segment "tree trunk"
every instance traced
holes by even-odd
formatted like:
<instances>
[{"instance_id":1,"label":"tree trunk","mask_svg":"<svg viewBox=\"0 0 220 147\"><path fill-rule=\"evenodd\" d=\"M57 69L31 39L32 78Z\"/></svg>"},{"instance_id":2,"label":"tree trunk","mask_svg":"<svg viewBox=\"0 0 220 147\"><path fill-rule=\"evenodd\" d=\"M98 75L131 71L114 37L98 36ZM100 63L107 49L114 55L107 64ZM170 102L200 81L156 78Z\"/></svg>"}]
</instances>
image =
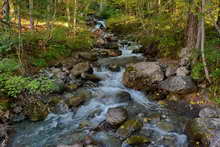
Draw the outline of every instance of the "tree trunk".
<instances>
[{"instance_id":1,"label":"tree trunk","mask_svg":"<svg viewBox=\"0 0 220 147\"><path fill-rule=\"evenodd\" d=\"M10 0L3 0L2 13L4 21L9 22L10 6L9 1Z\"/></svg>"},{"instance_id":2,"label":"tree trunk","mask_svg":"<svg viewBox=\"0 0 220 147\"><path fill-rule=\"evenodd\" d=\"M190 49L191 49L195 48L196 44L197 36L198 20L197 16L190 11L188 15L187 29L186 40L186 47Z\"/></svg>"},{"instance_id":3,"label":"tree trunk","mask_svg":"<svg viewBox=\"0 0 220 147\"><path fill-rule=\"evenodd\" d=\"M66 6L66 10L68 22L68 28L70 25L71 20L70 7L70 0L67 0Z\"/></svg>"},{"instance_id":4,"label":"tree trunk","mask_svg":"<svg viewBox=\"0 0 220 147\"><path fill-rule=\"evenodd\" d=\"M33 0L29 0L29 8L30 22L30 28L33 32L34 28L34 24L33 13L33 7L34 3L33 5Z\"/></svg>"},{"instance_id":5,"label":"tree trunk","mask_svg":"<svg viewBox=\"0 0 220 147\"><path fill-rule=\"evenodd\" d=\"M73 23L73 32L74 30L73 34L74 32L74 38L76 36L76 32L77 22L77 6L78 8L77 4L77 0L74 0L74 10Z\"/></svg>"},{"instance_id":6,"label":"tree trunk","mask_svg":"<svg viewBox=\"0 0 220 147\"><path fill-rule=\"evenodd\" d=\"M203 16L202 15L201 22L201 51L203 64L206 78L210 84L211 82L209 75L209 72L207 67L207 63L206 62L204 49L205 39L205 20L204 16L205 10L204 11L205 7L205 0L202 0L202 10L201 8L202 12Z\"/></svg>"}]
</instances>

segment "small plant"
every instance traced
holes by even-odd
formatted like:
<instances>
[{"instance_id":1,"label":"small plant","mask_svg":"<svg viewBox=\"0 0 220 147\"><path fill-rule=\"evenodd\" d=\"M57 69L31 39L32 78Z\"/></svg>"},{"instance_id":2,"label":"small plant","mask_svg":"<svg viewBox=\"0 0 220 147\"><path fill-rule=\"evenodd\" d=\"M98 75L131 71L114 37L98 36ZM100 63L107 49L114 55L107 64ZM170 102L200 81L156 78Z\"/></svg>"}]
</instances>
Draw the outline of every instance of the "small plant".
<instances>
[{"instance_id":1,"label":"small plant","mask_svg":"<svg viewBox=\"0 0 220 147\"><path fill-rule=\"evenodd\" d=\"M15 71L21 66L16 59L12 58L5 58L1 60L0 63L0 72L14 72Z\"/></svg>"},{"instance_id":2,"label":"small plant","mask_svg":"<svg viewBox=\"0 0 220 147\"><path fill-rule=\"evenodd\" d=\"M5 81L5 85L4 87L6 90L8 95L12 97L15 97L23 91L25 90L25 85L27 84L28 80L28 79L21 76L13 76L11 77Z\"/></svg>"},{"instance_id":3,"label":"small plant","mask_svg":"<svg viewBox=\"0 0 220 147\"><path fill-rule=\"evenodd\" d=\"M47 94L57 90L58 87L54 80L49 79L46 77L40 77L35 79L28 77L19 76L8 74L4 73L6 74L0 74L0 91L6 94L10 97L16 97L23 92L26 92L30 94Z\"/></svg>"},{"instance_id":4,"label":"small plant","mask_svg":"<svg viewBox=\"0 0 220 147\"><path fill-rule=\"evenodd\" d=\"M193 66L192 71L192 73L191 74L193 79L197 80L205 78L204 77L204 71L203 64L201 63L197 63Z\"/></svg>"}]
</instances>

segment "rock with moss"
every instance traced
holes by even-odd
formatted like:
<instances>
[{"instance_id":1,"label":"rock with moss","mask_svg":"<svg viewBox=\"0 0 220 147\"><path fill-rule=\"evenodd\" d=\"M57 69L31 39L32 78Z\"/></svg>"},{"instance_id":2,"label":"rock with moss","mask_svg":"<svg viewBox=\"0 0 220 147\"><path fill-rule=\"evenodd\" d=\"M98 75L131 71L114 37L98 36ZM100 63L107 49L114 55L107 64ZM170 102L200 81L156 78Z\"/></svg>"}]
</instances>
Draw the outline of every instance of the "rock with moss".
<instances>
[{"instance_id":1,"label":"rock with moss","mask_svg":"<svg viewBox=\"0 0 220 147\"><path fill-rule=\"evenodd\" d=\"M71 97L64 102L66 103L68 107L77 107L82 104L86 101L86 98L83 96L73 96Z\"/></svg>"},{"instance_id":2,"label":"rock with moss","mask_svg":"<svg viewBox=\"0 0 220 147\"><path fill-rule=\"evenodd\" d=\"M71 70L71 74L76 77L78 77L82 75L80 74L87 73L93 73L93 70L90 64L88 63L90 62L81 62L83 63L79 63L73 66L73 69Z\"/></svg>"},{"instance_id":3,"label":"rock with moss","mask_svg":"<svg viewBox=\"0 0 220 147\"><path fill-rule=\"evenodd\" d=\"M132 136L128 138L123 142L122 147L126 147L128 145L139 145L148 144L152 141L150 139L144 136L138 136L134 135L136 136Z\"/></svg>"},{"instance_id":4,"label":"rock with moss","mask_svg":"<svg viewBox=\"0 0 220 147\"><path fill-rule=\"evenodd\" d=\"M4 98L0 98L0 110L5 111L9 109L10 107L10 103L9 99Z\"/></svg>"},{"instance_id":5,"label":"rock with moss","mask_svg":"<svg viewBox=\"0 0 220 147\"><path fill-rule=\"evenodd\" d=\"M159 82L163 80L164 78L164 74L158 62L139 62L141 63L132 64L127 67L125 72L123 76L123 84L128 87L140 90L143 89L149 89L151 88L153 83Z\"/></svg>"},{"instance_id":6,"label":"rock with moss","mask_svg":"<svg viewBox=\"0 0 220 147\"><path fill-rule=\"evenodd\" d=\"M97 60L97 56L93 53L89 52L79 52L78 55L78 57L88 61L96 61Z\"/></svg>"},{"instance_id":7,"label":"rock with moss","mask_svg":"<svg viewBox=\"0 0 220 147\"><path fill-rule=\"evenodd\" d=\"M119 107L115 108L110 108L107 113L107 115L106 122L107 122L112 125L118 125L122 123L126 120L128 116L127 114L127 110L123 108Z\"/></svg>"},{"instance_id":8,"label":"rock with moss","mask_svg":"<svg viewBox=\"0 0 220 147\"><path fill-rule=\"evenodd\" d=\"M116 133L121 139L124 139L128 137L133 133L139 130L143 127L143 123L141 121L133 119L129 119L131 120L128 120L120 126L120 129L119 127Z\"/></svg>"},{"instance_id":9,"label":"rock with moss","mask_svg":"<svg viewBox=\"0 0 220 147\"><path fill-rule=\"evenodd\" d=\"M29 103L25 106L25 113L30 120L33 121L39 121L43 120L47 117L49 113L49 109L48 105L44 104L42 101L35 99L33 99L35 100Z\"/></svg>"},{"instance_id":10,"label":"rock with moss","mask_svg":"<svg viewBox=\"0 0 220 147\"><path fill-rule=\"evenodd\" d=\"M189 136L192 140L191 140L192 142L199 141L200 141L202 146L208 147L208 146L212 147L217 146L215 147L220 146L220 140L219 142L220 134L220 119L218 118L196 118L192 120L187 124L186 131Z\"/></svg>"}]
</instances>

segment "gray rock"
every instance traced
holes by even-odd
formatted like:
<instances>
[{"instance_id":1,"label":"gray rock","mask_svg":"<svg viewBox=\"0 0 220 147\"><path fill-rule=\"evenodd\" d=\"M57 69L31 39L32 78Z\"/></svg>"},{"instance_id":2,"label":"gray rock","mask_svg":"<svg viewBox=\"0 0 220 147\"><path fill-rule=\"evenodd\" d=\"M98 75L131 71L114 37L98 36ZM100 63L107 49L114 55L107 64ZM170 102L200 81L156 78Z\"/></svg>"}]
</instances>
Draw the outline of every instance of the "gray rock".
<instances>
[{"instance_id":1,"label":"gray rock","mask_svg":"<svg viewBox=\"0 0 220 147\"><path fill-rule=\"evenodd\" d=\"M190 71L186 68L188 67L182 66L180 67L176 70L176 75L179 76L185 76L189 75Z\"/></svg>"},{"instance_id":2,"label":"gray rock","mask_svg":"<svg viewBox=\"0 0 220 147\"><path fill-rule=\"evenodd\" d=\"M168 66L166 69L165 75L167 76L165 77L169 77L172 76L176 74L177 67L173 66Z\"/></svg>"},{"instance_id":3,"label":"gray rock","mask_svg":"<svg viewBox=\"0 0 220 147\"><path fill-rule=\"evenodd\" d=\"M121 56L123 57L111 58L106 58L100 59L96 62L100 65L107 66L111 64L114 64L120 66L124 66L131 63L135 63L140 62L144 60L142 57L132 56L127 57L125 56L126 57Z\"/></svg>"},{"instance_id":4,"label":"gray rock","mask_svg":"<svg viewBox=\"0 0 220 147\"><path fill-rule=\"evenodd\" d=\"M117 107L119 108L110 108L107 113L107 115L106 122L112 125L118 125L122 123L127 119L128 115L127 116L127 111L123 108Z\"/></svg>"},{"instance_id":5,"label":"gray rock","mask_svg":"<svg viewBox=\"0 0 220 147\"><path fill-rule=\"evenodd\" d=\"M198 140L200 140L202 144L201 145L201 146L218 147L220 146L220 139L219 141L220 135L220 119L218 118L196 118L187 124L186 131L189 136L193 139L197 141Z\"/></svg>"},{"instance_id":6,"label":"gray rock","mask_svg":"<svg viewBox=\"0 0 220 147\"><path fill-rule=\"evenodd\" d=\"M164 79L164 74L158 62L140 62L138 63L129 65L123 75L123 84L128 87L130 88L139 89L149 89L151 88L153 83L161 81Z\"/></svg>"},{"instance_id":7,"label":"gray rock","mask_svg":"<svg viewBox=\"0 0 220 147\"><path fill-rule=\"evenodd\" d=\"M214 108L207 107L203 109L199 112L199 117L204 118L220 118L220 111L219 110Z\"/></svg>"},{"instance_id":8,"label":"gray rock","mask_svg":"<svg viewBox=\"0 0 220 147\"><path fill-rule=\"evenodd\" d=\"M140 130L143 126L143 123L141 121L133 119L134 120L128 120L120 126L116 132L117 135L122 139L124 139L131 135L136 131Z\"/></svg>"},{"instance_id":9,"label":"gray rock","mask_svg":"<svg viewBox=\"0 0 220 147\"><path fill-rule=\"evenodd\" d=\"M196 90L196 86L194 82L192 81L191 77L187 76L172 76L174 77L170 77L164 81L160 82L159 87L164 90L166 90L173 93L180 94L185 94L190 93Z\"/></svg>"},{"instance_id":10,"label":"gray rock","mask_svg":"<svg viewBox=\"0 0 220 147\"><path fill-rule=\"evenodd\" d=\"M120 91L120 92L116 94L116 101L120 103L121 102L127 102L131 100L131 96L128 92L124 91Z\"/></svg>"}]
</instances>

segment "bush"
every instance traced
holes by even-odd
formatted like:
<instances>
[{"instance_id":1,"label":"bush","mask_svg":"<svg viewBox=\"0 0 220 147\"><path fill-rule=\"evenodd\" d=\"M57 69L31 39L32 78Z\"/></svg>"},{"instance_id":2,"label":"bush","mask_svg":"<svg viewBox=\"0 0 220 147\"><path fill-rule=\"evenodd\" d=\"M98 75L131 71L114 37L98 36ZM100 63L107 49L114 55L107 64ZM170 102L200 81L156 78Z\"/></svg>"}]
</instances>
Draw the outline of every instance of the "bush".
<instances>
[{"instance_id":1,"label":"bush","mask_svg":"<svg viewBox=\"0 0 220 147\"><path fill-rule=\"evenodd\" d=\"M4 73L5 74L0 74L0 91L6 94L10 97L16 97L23 92L26 92L30 94L48 94L58 89L57 85L54 80L49 79L45 77L34 78L36 79L20 76L14 75L7 73L8 74Z\"/></svg>"},{"instance_id":2,"label":"bush","mask_svg":"<svg viewBox=\"0 0 220 147\"><path fill-rule=\"evenodd\" d=\"M13 72L17 70L21 66L15 58L5 58L1 60L0 63L0 72Z\"/></svg>"}]
</instances>

